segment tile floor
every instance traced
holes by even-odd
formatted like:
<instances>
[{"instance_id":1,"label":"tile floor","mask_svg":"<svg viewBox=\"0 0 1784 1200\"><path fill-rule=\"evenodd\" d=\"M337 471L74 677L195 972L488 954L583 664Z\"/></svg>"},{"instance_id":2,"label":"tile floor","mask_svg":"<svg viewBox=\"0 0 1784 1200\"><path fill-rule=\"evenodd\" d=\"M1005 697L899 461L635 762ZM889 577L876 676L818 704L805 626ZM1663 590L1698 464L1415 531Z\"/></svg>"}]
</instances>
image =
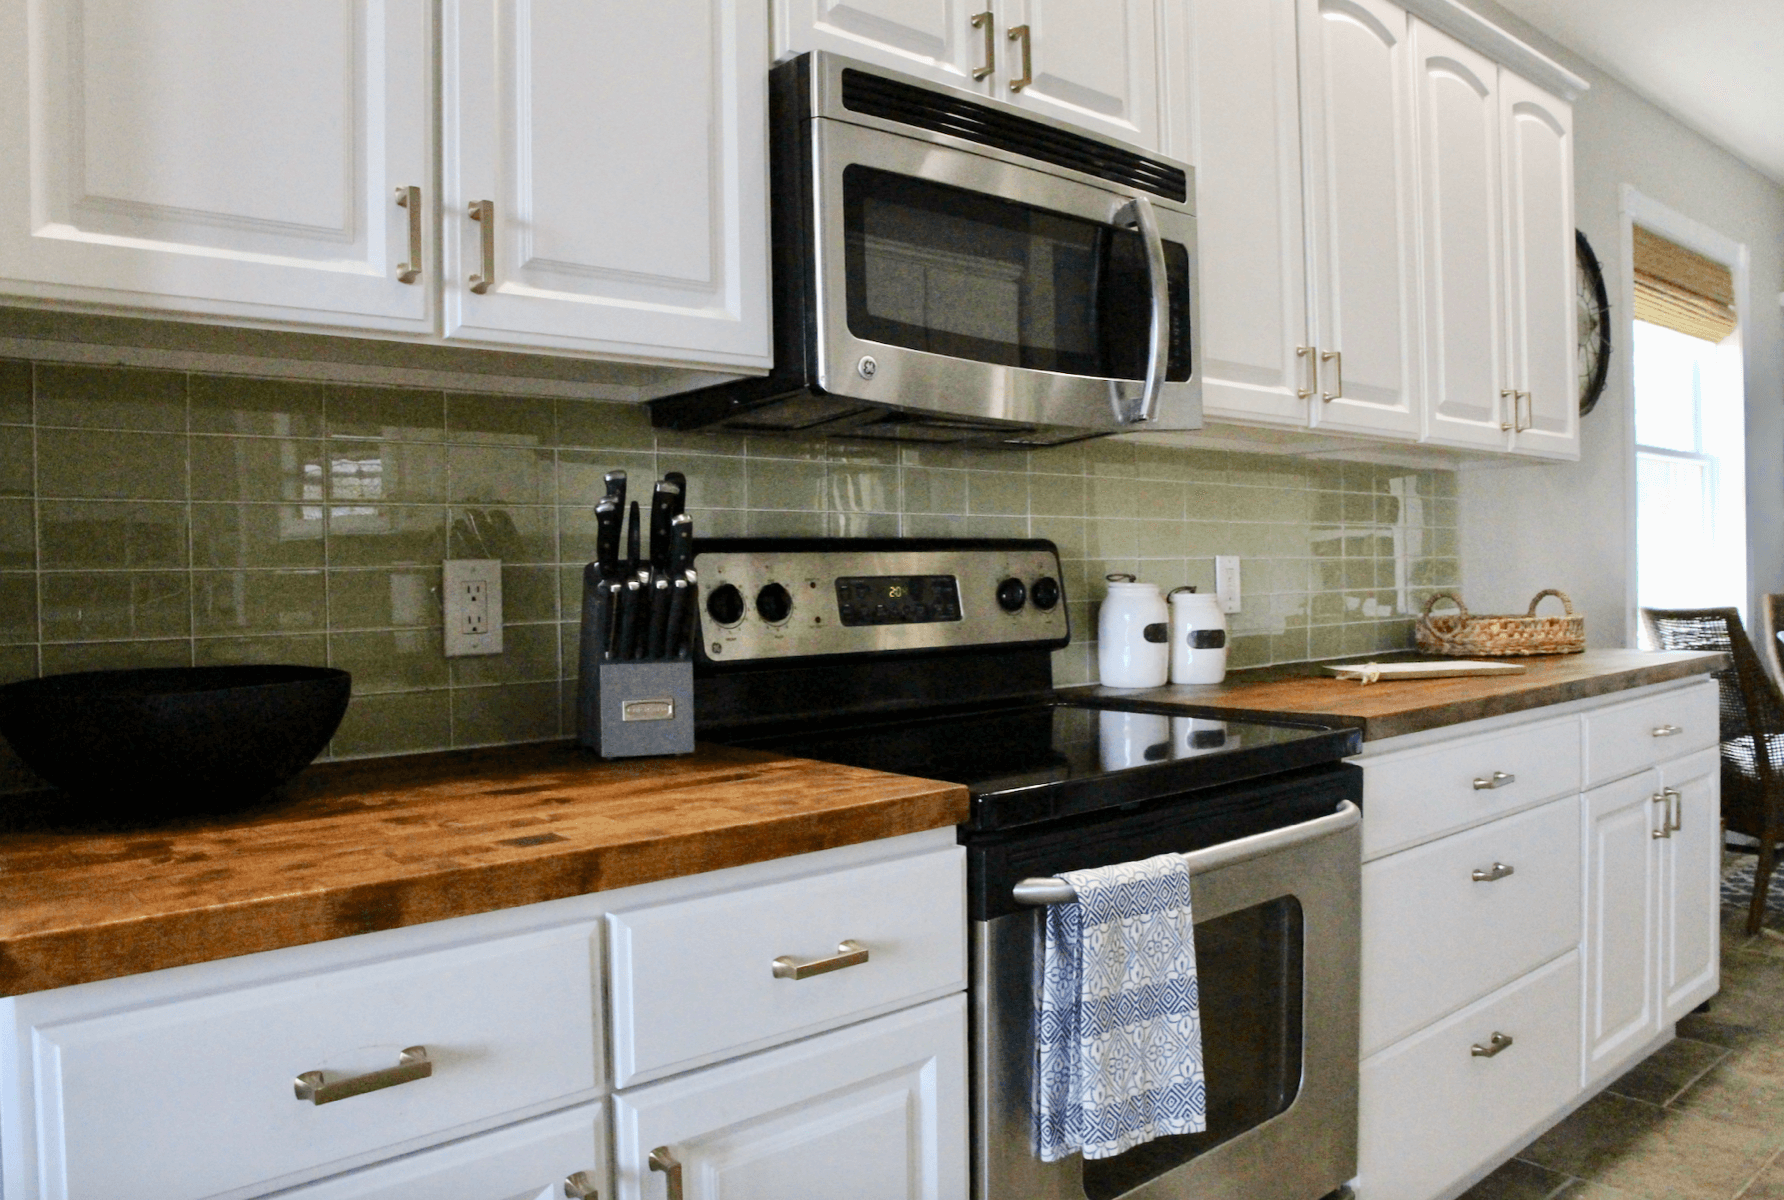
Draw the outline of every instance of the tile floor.
<instances>
[{"instance_id":1,"label":"tile floor","mask_svg":"<svg viewBox=\"0 0 1784 1200\"><path fill-rule=\"evenodd\" d=\"M1754 938L1744 934L1744 912L1724 906L1722 988L1706 1012L1691 1015L1679 1024L1677 1039L1641 1063L1462 1197L1472 1200L1784 1200L1784 913L1770 912L1767 928Z\"/></svg>"}]
</instances>

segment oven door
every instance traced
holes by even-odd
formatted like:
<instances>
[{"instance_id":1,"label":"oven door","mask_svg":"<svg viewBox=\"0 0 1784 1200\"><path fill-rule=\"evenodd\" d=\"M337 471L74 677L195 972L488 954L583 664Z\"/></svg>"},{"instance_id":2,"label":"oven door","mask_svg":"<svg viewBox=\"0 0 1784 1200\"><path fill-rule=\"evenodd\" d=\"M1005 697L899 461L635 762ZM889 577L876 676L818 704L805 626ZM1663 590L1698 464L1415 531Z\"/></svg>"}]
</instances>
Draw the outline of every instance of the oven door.
<instances>
[{"instance_id":1,"label":"oven door","mask_svg":"<svg viewBox=\"0 0 1784 1200\"><path fill-rule=\"evenodd\" d=\"M1162 1137L1109 1159L1042 1162L1034 1150L1031 1117L1035 962L1042 923L1032 911L976 922L973 928L975 1184L978 1200L1317 1200L1355 1176L1357 1127L1360 814L1347 800L1337 814L1191 853L1190 861L1208 1117L1206 1133Z\"/></svg>"},{"instance_id":2,"label":"oven door","mask_svg":"<svg viewBox=\"0 0 1784 1200\"><path fill-rule=\"evenodd\" d=\"M813 312L817 383L825 392L981 423L1074 427L1099 432L1198 428L1201 408L1196 338L1196 239L1193 209L1120 184L1037 168L1031 160L997 150L828 118L807 121L812 153ZM1145 418L1148 371L1160 377L1150 421ZM1153 235L1142 233L1137 205L1145 205ZM1161 321L1161 343L1154 359L1151 328ZM1166 286L1154 288L1155 273L1162 270Z\"/></svg>"}]
</instances>

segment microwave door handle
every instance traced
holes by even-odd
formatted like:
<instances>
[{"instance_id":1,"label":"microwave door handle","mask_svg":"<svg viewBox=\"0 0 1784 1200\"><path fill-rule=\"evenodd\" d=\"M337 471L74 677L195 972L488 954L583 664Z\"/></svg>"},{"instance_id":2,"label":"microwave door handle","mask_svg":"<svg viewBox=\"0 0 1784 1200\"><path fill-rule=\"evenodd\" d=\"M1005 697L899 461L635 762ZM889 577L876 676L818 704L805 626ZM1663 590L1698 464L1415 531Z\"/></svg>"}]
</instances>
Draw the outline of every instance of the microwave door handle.
<instances>
[{"instance_id":1,"label":"microwave door handle","mask_svg":"<svg viewBox=\"0 0 1784 1200\"><path fill-rule=\"evenodd\" d=\"M1134 415L1121 398L1119 384L1112 385L1116 420L1126 424L1137 424L1155 421L1169 347L1169 286L1163 240L1160 235L1152 203L1146 195L1137 195L1117 212L1116 223L1123 226L1137 226L1145 243L1151 303L1147 368L1138 413Z\"/></svg>"}]
</instances>

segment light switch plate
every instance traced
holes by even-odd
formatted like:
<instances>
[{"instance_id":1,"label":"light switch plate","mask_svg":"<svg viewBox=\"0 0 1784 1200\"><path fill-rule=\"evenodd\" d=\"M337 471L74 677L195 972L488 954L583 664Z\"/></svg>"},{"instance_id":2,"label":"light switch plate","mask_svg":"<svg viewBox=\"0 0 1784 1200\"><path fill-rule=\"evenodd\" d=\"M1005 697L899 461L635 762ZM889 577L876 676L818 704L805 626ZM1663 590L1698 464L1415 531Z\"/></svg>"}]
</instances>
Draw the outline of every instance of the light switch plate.
<instances>
[{"instance_id":1,"label":"light switch plate","mask_svg":"<svg viewBox=\"0 0 1784 1200\"><path fill-rule=\"evenodd\" d=\"M1222 613L1233 614L1241 611L1240 560L1239 556L1216 556L1215 565L1217 596Z\"/></svg>"},{"instance_id":2,"label":"light switch plate","mask_svg":"<svg viewBox=\"0 0 1784 1200\"><path fill-rule=\"evenodd\" d=\"M444 656L450 657L500 654L503 650L502 627L501 560L446 560L443 565L444 627Z\"/></svg>"}]
</instances>

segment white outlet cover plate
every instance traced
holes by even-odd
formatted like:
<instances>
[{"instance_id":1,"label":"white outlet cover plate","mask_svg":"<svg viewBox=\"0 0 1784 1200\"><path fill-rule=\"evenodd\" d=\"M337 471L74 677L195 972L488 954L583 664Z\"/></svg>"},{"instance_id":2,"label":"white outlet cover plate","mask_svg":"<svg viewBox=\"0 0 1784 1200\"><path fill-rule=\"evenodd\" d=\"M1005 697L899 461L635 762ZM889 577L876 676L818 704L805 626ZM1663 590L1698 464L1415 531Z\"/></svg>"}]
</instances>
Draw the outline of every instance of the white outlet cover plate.
<instances>
[{"instance_id":1,"label":"white outlet cover plate","mask_svg":"<svg viewBox=\"0 0 1784 1200\"><path fill-rule=\"evenodd\" d=\"M1239 613L1241 609L1240 561L1238 556L1216 556L1215 565L1217 595L1221 611L1228 614Z\"/></svg>"},{"instance_id":2,"label":"white outlet cover plate","mask_svg":"<svg viewBox=\"0 0 1784 1200\"><path fill-rule=\"evenodd\" d=\"M445 560L443 564L444 656L451 657L501 654L503 650L502 625L501 560ZM482 585L482 613L475 613L484 632L470 632L475 603L473 599L474 585Z\"/></svg>"}]
</instances>

